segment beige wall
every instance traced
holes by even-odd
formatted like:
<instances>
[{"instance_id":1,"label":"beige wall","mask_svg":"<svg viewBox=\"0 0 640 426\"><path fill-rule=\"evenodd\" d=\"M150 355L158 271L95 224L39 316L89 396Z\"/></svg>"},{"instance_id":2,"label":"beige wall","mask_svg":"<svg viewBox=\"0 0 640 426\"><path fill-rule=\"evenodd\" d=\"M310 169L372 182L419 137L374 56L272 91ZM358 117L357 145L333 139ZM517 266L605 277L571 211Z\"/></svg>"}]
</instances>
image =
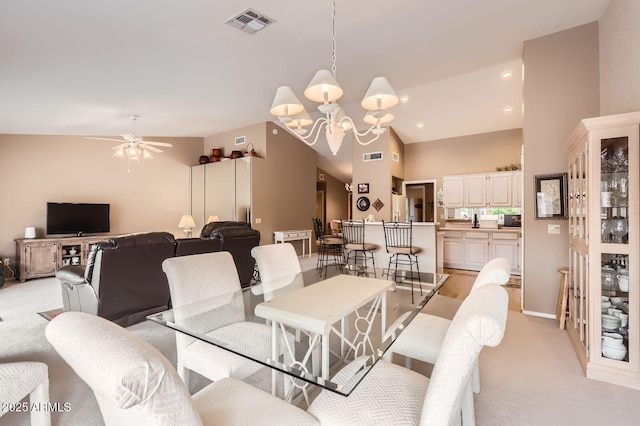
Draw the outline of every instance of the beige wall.
<instances>
[{"instance_id":1,"label":"beige wall","mask_svg":"<svg viewBox=\"0 0 640 426\"><path fill-rule=\"evenodd\" d=\"M636 111L640 110L640 94L638 90L640 86L640 4L639 0L613 0L599 21L600 31L599 43L600 47L600 115L608 115Z\"/></svg>"},{"instance_id":2,"label":"beige wall","mask_svg":"<svg viewBox=\"0 0 640 426\"><path fill-rule=\"evenodd\" d=\"M598 23L592 23L525 42L524 50L525 81L523 94L525 110L523 130L524 148L524 243L523 298L525 311L555 315L560 277L557 268L568 266L568 237L567 220L534 220L534 175L567 172L567 154L562 147L580 119L599 115L598 31ZM558 224L561 228L561 235L551 235L546 232L548 224Z\"/></svg>"},{"instance_id":3,"label":"beige wall","mask_svg":"<svg viewBox=\"0 0 640 426\"><path fill-rule=\"evenodd\" d=\"M150 231L168 231L182 238L182 230L176 227L181 215L190 211L189 193L190 165L197 164L203 145L203 138L186 138L148 137L148 138L172 143L175 147L164 149L164 153L154 155L155 159L132 163L127 173L127 160L114 157L112 147L116 142L91 140L78 136L0 135L0 180L5 187L2 207L0 211L0 256L15 258L14 239L24 237L25 226L36 226L38 237L44 237L46 222L46 202L82 202L111 204L111 232L117 234Z\"/></svg>"},{"instance_id":4,"label":"beige wall","mask_svg":"<svg viewBox=\"0 0 640 426\"><path fill-rule=\"evenodd\" d=\"M223 153L226 157L235 149L246 151L246 145L234 146L235 136L246 136L247 143L253 143L256 153L262 160L253 161L252 166L251 214L253 227L261 232L261 244L273 244L273 232L277 230L304 229L312 229L312 219L315 215L315 204L317 155L314 150L272 122L263 122L205 138L204 146L208 153L214 148L223 148ZM301 254L301 242L293 243Z\"/></svg>"},{"instance_id":5,"label":"beige wall","mask_svg":"<svg viewBox=\"0 0 640 426\"><path fill-rule=\"evenodd\" d=\"M326 218L326 228L329 229L329 222L332 220L347 219L348 213L348 193L345 188L345 182L341 181L322 169L318 168L318 174L323 174L326 191L325 190Z\"/></svg>"},{"instance_id":6,"label":"beige wall","mask_svg":"<svg viewBox=\"0 0 640 426\"><path fill-rule=\"evenodd\" d=\"M414 144L406 144L405 149L405 181L437 180L437 189L442 187L442 175L489 172L495 171L497 167L501 167L513 164L520 164L520 154L522 142L522 129L514 129L502 131L438 140ZM443 209L438 209L436 221L444 221Z\"/></svg>"}]
</instances>

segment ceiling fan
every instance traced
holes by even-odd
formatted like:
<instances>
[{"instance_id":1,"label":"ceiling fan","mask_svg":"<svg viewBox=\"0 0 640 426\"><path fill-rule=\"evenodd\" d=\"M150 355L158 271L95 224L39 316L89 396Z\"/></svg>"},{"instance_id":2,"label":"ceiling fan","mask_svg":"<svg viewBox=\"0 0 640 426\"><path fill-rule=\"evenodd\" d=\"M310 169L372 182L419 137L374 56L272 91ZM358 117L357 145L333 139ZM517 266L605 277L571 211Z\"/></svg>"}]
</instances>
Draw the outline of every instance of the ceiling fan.
<instances>
[{"instance_id":1,"label":"ceiling fan","mask_svg":"<svg viewBox=\"0 0 640 426\"><path fill-rule=\"evenodd\" d=\"M114 156L121 158L126 158L136 160L153 158L151 152L160 153L164 151L155 146L172 147L172 144L164 142L148 141L143 140L143 138L135 135L135 120L139 117L136 115L130 115L129 117L133 123L133 133L121 134L122 140L109 138L87 137L87 139L104 140L122 142L112 148L115 150Z\"/></svg>"}]
</instances>

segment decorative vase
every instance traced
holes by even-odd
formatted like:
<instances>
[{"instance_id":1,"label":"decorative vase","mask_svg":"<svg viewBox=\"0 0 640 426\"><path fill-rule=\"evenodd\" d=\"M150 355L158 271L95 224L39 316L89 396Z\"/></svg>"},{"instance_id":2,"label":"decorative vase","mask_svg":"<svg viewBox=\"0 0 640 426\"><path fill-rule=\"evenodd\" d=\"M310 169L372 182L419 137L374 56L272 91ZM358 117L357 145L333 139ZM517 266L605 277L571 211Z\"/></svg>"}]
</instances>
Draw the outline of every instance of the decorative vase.
<instances>
[{"instance_id":1,"label":"decorative vase","mask_svg":"<svg viewBox=\"0 0 640 426\"><path fill-rule=\"evenodd\" d=\"M204 164L209 163L210 159L209 160L209 156L205 155L203 155L199 157L199 164Z\"/></svg>"},{"instance_id":2,"label":"decorative vase","mask_svg":"<svg viewBox=\"0 0 640 426\"><path fill-rule=\"evenodd\" d=\"M222 149L218 148L219 149L212 149L210 157L210 161L213 162L217 162L221 160L222 154Z\"/></svg>"}]
</instances>

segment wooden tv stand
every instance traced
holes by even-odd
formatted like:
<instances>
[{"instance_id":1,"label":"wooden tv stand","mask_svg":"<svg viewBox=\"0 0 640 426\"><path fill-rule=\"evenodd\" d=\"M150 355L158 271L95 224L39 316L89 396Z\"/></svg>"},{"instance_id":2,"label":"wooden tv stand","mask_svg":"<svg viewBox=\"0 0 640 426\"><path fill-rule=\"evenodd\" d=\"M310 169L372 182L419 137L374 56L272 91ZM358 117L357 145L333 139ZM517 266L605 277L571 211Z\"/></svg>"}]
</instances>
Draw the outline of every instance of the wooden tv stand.
<instances>
[{"instance_id":1,"label":"wooden tv stand","mask_svg":"<svg viewBox=\"0 0 640 426\"><path fill-rule=\"evenodd\" d=\"M15 239L16 245L16 277L21 283L28 279L54 276L58 269L64 266L74 264L85 265L88 254L92 244L102 241L108 241L113 235L48 238Z\"/></svg>"}]
</instances>

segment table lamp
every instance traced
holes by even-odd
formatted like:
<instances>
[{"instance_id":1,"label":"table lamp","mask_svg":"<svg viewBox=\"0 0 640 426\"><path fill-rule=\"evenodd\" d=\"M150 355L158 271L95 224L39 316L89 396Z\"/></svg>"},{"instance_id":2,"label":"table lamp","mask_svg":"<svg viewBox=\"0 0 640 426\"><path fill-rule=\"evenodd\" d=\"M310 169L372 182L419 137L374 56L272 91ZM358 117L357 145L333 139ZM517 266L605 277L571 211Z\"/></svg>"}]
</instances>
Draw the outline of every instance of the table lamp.
<instances>
[{"instance_id":1,"label":"table lamp","mask_svg":"<svg viewBox=\"0 0 640 426\"><path fill-rule=\"evenodd\" d=\"M178 225L179 228L182 228L186 238L190 238L192 235L192 228L196 227L194 220L191 215L182 215Z\"/></svg>"},{"instance_id":2,"label":"table lamp","mask_svg":"<svg viewBox=\"0 0 640 426\"><path fill-rule=\"evenodd\" d=\"M207 223L218 222L220 220L218 216L216 215L210 215L208 218Z\"/></svg>"}]
</instances>

